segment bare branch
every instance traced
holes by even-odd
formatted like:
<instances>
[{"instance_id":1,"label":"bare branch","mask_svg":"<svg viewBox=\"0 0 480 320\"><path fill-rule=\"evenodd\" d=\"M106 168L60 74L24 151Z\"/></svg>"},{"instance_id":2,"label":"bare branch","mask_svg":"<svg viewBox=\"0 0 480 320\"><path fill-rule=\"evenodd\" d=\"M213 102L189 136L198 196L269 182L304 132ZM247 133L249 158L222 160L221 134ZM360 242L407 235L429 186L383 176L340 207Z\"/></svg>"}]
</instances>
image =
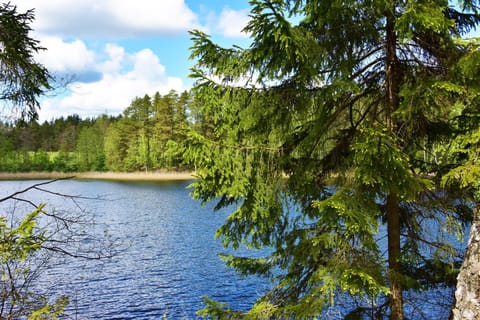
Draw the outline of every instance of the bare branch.
<instances>
[{"instance_id":1,"label":"bare branch","mask_svg":"<svg viewBox=\"0 0 480 320\"><path fill-rule=\"evenodd\" d=\"M60 180L66 180L74 178L74 176L70 176L72 177L61 178L50 180L45 182L37 183L26 188L22 190L16 192L3 198L0 198L0 203L10 200L14 198L18 195L23 194L34 189L38 189L41 186L50 184Z\"/></svg>"}]
</instances>

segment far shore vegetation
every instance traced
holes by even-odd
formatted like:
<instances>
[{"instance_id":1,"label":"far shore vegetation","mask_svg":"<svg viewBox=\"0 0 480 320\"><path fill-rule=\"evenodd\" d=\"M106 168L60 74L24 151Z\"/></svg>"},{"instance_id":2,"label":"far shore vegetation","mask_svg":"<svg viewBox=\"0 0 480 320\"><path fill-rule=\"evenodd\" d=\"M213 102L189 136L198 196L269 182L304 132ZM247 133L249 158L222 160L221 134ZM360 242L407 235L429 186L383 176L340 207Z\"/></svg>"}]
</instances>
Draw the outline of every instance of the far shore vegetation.
<instances>
[{"instance_id":1,"label":"far shore vegetation","mask_svg":"<svg viewBox=\"0 0 480 320\"><path fill-rule=\"evenodd\" d=\"M200 113L191 94L186 91L182 93L171 91L163 96L158 92L151 97L147 95L134 99L121 115L115 116L102 115L94 118L83 119L76 114L40 123L34 119L29 120L19 119L12 121L0 121L0 172L15 173L12 177L32 176L31 177L83 176L77 173L94 172L134 172L155 173L176 172L171 176L178 177L178 172L188 172L196 170L194 160L184 158L185 143L191 133L208 134L209 128L208 120ZM159 174L147 176L153 179L159 179ZM137 178L144 178L144 176L136 174Z\"/></svg>"},{"instance_id":2,"label":"far shore vegetation","mask_svg":"<svg viewBox=\"0 0 480 320\"><path fill-rule=\"evenodd\" d=\"M0 172L0 180L35 180L66 179L71 178L81 180L102 180L125 181L175 181L192 180L196 178L194 172L186 171L176 171L140 172L48 172L44 171L42 172L36 171L38 172Z\"/></svg>"}]
</instances>

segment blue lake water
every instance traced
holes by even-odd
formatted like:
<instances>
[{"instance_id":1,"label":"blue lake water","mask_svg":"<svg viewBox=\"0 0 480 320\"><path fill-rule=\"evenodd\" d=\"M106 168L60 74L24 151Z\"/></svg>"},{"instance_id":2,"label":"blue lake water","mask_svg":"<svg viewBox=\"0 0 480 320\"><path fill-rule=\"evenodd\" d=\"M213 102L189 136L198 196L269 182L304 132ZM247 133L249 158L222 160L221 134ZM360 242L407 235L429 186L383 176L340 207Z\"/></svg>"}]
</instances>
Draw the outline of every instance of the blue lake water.
<instances>
[{"instance_id":1,"label":"blue lake water","mask_svg":"<svg viewBox=\"0 0 480 320\"><path fill-rule=\"evenodd\" d=\"M214 212L211 206L202 207L199 202L190 198L186 182L154 183L126 183L102 181L59 181L44 187L53 191L90 197L102 196L103 200L77 200L78 206L86 211L82 214L94 216L94 226L86 226L86 232L97 233L106 228L110 236L119 240L118 253L114 258L103 260L90 260L66 258L56 258L40 278L41 288L50 294L64 294L70 296L70 303L66 313L70 318L87 319L158 319L165 315L170 319L195 319L196 311L202 307L202 297L206 295L215 300L228 303L234 308L247 309L265 291L267 283L264 279L240 278L219 259L218 253L226 252L220 242L214 239L215 230L222 224L228 212ZM47 202L50 209L71 207L73 211L78 209L70 200L34 191L28 195L29 199L39 202ZM1 181L0 186L1 196L35 183L30 181Z\"/></svg>"},{"instance_id":2,"label":"blue lake water","mask_svg":"<svg viewBox=\"0 0 480 320\"><path fill-rule=\"evenodd\" d=\"M85 217L88 222L75 232L83 239L69 248L74 254L76 245L83 248L96 245L88 235L103 238L107 235L113 239L117 253L113 258L97 260L76 259L60 256L50 260L36 282L38 289L50 296L66 295L70 297L70 303L66 310L67 319L159 319L165 316L169 319L197 319L196 311L202 307L203 295L228 304L234 309L247 310L268 288L271 283L261 278L241 278L232 270L225 267L218 254L228 252L214 236L215 230L223 224L230 210L214 212L212 203L202 207L199 202L190 198L188 186L189 182L164 182L160 183L63 180L43 187L51 191L84 197L101 198L96 200L77 198L74 203L70 199L38 191L30 192L24 197L36 203L47 202L47 211L65 210ZM406 312L415 319L447 319L452 295L451 289L439 288L413 295L407 294L405 299L415 301L414 307L406 303ZM343 319L346 311L355 307L351 300L341 298L338 305L325 313L323 319ZM0 181L0 199L4 196L27 187L40 181ZM20 202L15 205L16 212L23 214L31 210L28 203ZM244 255L259 254L240 250L235 254ZM1 204L0 209L13 210L7 204Z\"/></svg>"}]
</instances>

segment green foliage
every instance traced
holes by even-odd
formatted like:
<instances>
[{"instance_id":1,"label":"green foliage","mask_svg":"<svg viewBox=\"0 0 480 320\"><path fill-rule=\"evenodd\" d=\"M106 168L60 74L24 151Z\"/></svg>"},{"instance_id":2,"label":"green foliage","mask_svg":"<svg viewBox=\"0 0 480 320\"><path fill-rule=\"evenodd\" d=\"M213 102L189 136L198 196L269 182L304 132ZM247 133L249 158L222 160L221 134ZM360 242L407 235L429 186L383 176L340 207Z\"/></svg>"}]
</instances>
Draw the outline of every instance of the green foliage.
<instances>
[{"instance_id":1,"label":"green foliage","mask_svg":"<svg viewBox=\"0 0 480 320\"><path fill-rule=\"evenodd\" d=\"M241 316L241 314L228 309L226 304L213 301L207 297L204 297L204 304L207 305L203 309L198 311L197 314L203 317L210 317L213 319L239 319Z\"/></svg>"},{"instance_id":2,"label":"green foliage","mask_svg":"<svg viewBox=\"0 0 480 320\"><path fill-rule=\"evenodd\" d=\"M78 169L81 171L102 171L106 169L104 145L104 139L106 131L109 125L109 121L105 115L95 120L92 126L84 126L80 131L76 144L76 150Z\"/></svg>"},{"instance_id":3,"label":"green foliage","mask_svg":"<svg viewBox=\"0 0 480 320\"><path fill-rule=\"evenodd\" d=\"M403 318L402 291L418 292L451 285L462 255L449 240L462 233L471 218L471 208L479 182L476 167L478 120L478 42L457 39L460 35L476 27L480 21L477 2L461 1L470 12L461 12L444 1L396 2L374 1L251 1L251 19L245 30L252 34L252 45L248 48L221 48L201 31L193 31L192 59L198 60L191 74L197 80L193 89L195 110L209 126L188 132L186 158L197 166L198 181L194 183L193 196L203 201L217 201L216 208L229 207L233 211L215 235L228 247L269 248L269 254L259 258L229 257L226 262L244 275L255 274L271 277L273 287L246 313L237 313L208 299L203 315L245 318L318 318L335 303L339 291L348 294L361 306L352 313L371 310L393 318ZM389 241L387 253L378 240L384 231ZM370 301L378 301L380 305L362 308ZM436 277L428 276L434 270Z\"/></svg>"},{"instance_id":4,"label":"green foliage","mask_svg":"<svg viewBox=\"0 0 480 320\"><path fill-rule=\"evenodd\" d=\"M106 162L107 167L115 171L120 171L125 170L123 160L126 156L126 152L128 137L125 133L126 121L122 118L114 125L109 126L106 132L105 136L104 143Z\"/></svg>"},{"instance_id":5,"label":"green foliage","mask_svg":"<svg viewBox=\"0 0 480 320\"><path fill-rule=\"evenodd\" d=\"M30 271L29 261L41 250L44 242L48 240L45 231L38 228L38 220L40 215L44 213L45 204L41 204L35 210L28 214L15 226L8 222L6 216L0 216L0 243L1 275L1 299L2 307L0 313L1 318L19 318L23 316L28 316L28 319L57 319L63 312L64 307L68 304L68 298L64 297L58 298L56 302L52 304L48 303L46 297L38 295L29 291L30 279L28 275Z\"/></svg>"},{"instance_id":6,"label":"green foliage","mask_svg":"<svg viewBox=\"0 0 480 320\"><path fill-rule=\"evenodd\" d=\"M8 2L0 4L0 27L2 31L0 34L0 43L2 49L0 53L0 68L1 72L0 85L0 99L4 102L13 104L13 109L18 109L22 117L36 118L37 114L38 100L38 96L51 88L49 82L51 78L47 70L34 59L35 55L44 48L39 46L39 41L34 39L29 36L31 29L30 24L34 19L33 10L29 10L24 13L18 13L16 7Z\"/></svg>"},{"instance_id":7,"label":"green foliage","mask_svg":"<svg viewBox=\"0 0 480 320\"><path fill-rule=\"evenodd\" d=\"M22 170L27 162L31 170L42 169L51 162L45 149L38 153L41 140L33 141L32 136L40 133L38 124L33 120L37 117L38 97L47 90L51 89L51 77L46 69L34 59L41 49L39 42L28 35L32 30L29 25L34 20L33 9L19 14L16 7L8 2L0 5L0 99L2 103L0 118L20 117L15 126L0 124L0 170ZM22 319L26 317L33 319L57 319L68 301L64 296L52 304L48 304L45 297L32 292L30 287L32 274L30 260L36 256L48 239L45 231L39 228L39 216L44 213L45 204L41 204L19 221L15 220L13 212L10 221L4 211L0 216L0 319ZM2 203L9 200L21 200L17 197L23 192L18 192L12 195L0 199ZM14 128L26 128L26 120L32 120L28 129L23 131L21 136L16 134ZM28 200L20 199L31 204Z\"/></svg>"},{"instance_id":8,"label":"green foliage","mask_svg":"<svg viewBox=\"0 0 480 320\"><path fill-rule=\"evenodd\" d=\"M164 168L181 168L183 164L183 146L184 132L187 127L186 105L188 101L188 92L183 93L179 96L176 92L172 91L163 97L157 92L152 99L147 95L142 98L137 98L132 101L131 106L124 111L124 117L109 126L105 138L105 155L108 168L123 171L148 170Z\"/></svg>"},{"instance_id":9,"label":"green foliage","mask_svg":"<svg viewBox=\"0 0 480 320\"><path fill-rule=\"evenodd\" d=\"M352 145L352 149L354 152L354 158L353 163L356 168L355 173L355 179L359 181L367 187L383 192L396 194L403 200L414 200L421 190L428 190L429 181L426 179L422 180L411 171L411 167L408 155L400 149L402 144L390 131L385 128L379 129L366 128L358 133L357 138Z\"/></svg>"},{"instance_id":10,"label":"green foliage","mask_svg":"<svg viewBox=\"0 0 480 320\"><path fill-rule=\"evenodd\" d=\"M34 311L28 316L28 320L44 320L48 319L55 320L59 319L59 316L63 315L64 309L69 303L68 297L62 296L56 300L54 304L46 304L40 309Z\"/></svg>"},{"instance_id":11,"label":"green foliage","mask_svg":"<svg viewBox=\"0 0 480 320\"><path fill-rule=\"evenodd\" d=\"M180 94L171 91L163 96L156 92L152 100L147 94L142 98L135 98L121 117L115 118L103 115L93 119L82 119L77 115L64 117L40 124L33 120L29 121L19 120L14 123L0 123L0 171L16 172L33 171L59 171L63 172L80 171L127 171L167 169L189 169L191 165L184 160L184 143L188 130L201 130L209 126L198 109L195 116L189 117L189 111L192 100L191 94L186 91Z\"/></svg>"},{"instance_id":12,"label":"green foliage","mask_svg":"<svg viewBox=\"0 0 480 320\"><path fill-rule=\"evenodd\" d=\"M467 46L468 52L459 60L455 70L459 73L459 77L463 78L465 85L463 91L466 96L465 100L457 105L457 110L452 114L456 128L458 133L453 140L449 152L453 160L457 162L456 166L450 168L449 172L442 177L442 183L446 186L456 186L464 190L468 190L474 193L477 201L480 195L480 186L479 182L480 174L480 168L478 158L478 154L480 150L480 129L477 124L480 119L479 107L480 95L478 77L472 74L479 70L478 61L480 49L480 42L476 38L469 41L462 41L461 43Z\"/></svg>"},{"instance_id":13,"label":"green foliage","mask_svg":"<svg viewBox=\"0 0 480 320\"><path fill-rule=\"evenodd\" d=\"M39 208L28 214L21 222L18 227L14 228L7 227L7 221L5 216L0 216L0 234L2 238L0 244L0 254L3 264L7 263L12 260L19 260L23 261L30 255L39 249L45 240L44 235L34 233L37 222L38 215L43 212L44 205L40 205Z\"/></svg>"}]
</instances>

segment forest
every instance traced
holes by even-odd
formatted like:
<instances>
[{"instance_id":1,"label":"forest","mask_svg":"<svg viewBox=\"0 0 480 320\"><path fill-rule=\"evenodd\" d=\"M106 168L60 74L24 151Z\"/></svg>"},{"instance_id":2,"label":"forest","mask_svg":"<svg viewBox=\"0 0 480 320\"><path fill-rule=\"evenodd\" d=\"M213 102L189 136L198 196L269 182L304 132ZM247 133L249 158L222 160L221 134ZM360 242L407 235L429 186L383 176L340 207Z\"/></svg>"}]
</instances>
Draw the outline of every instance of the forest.
<instances>
[{"instance_id":1,"label":"forest","mask_svg":"<svg viewBox=\"0 0 480 320\"><path fill-rule=\"evenodd\" d=\"M192 95L187 91L180 93L173 90L163 96L157 92L151 97L147 95L133 99L130 105L118 116L103 115L93 118L83 119L74 114L66 117L62 117L41 123L34 119L18 119L13 122L0 122L0 171L9 172L47 171L71 172L94 171L118 171L185 170L194 165L183 158L184 143L188 130L196 130L201 133L207 126L199 111L194 107Z\"/></svg>"}]
</instances>

